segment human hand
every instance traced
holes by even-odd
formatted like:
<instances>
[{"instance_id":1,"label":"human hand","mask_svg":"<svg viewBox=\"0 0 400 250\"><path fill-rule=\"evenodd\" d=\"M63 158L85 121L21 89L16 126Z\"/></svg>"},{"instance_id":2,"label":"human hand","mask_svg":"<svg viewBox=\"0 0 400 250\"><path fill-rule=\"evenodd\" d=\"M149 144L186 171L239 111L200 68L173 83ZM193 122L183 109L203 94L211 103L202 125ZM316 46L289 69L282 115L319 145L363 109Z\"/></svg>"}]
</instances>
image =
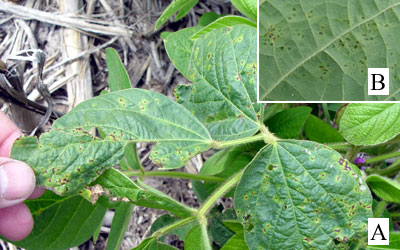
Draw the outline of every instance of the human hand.
<instances>
[{"instance_id":1,"label":"human hand","mask_svg":"<svg viewBox=\"0 0 400 250\"><path fill-rule=\"evenodd\" d=\"M0 111L0 234L10 240L15 241L21 240L30 234L33 228L33 219L28 207L22 202L28 198L36 198L44 193L44 189L34 187L36 182L33 170L25 163L18 161L9 158L12 145L17 138L21 136L21 132L11 120L4 114Z\"/></svg>"}]
</instances>

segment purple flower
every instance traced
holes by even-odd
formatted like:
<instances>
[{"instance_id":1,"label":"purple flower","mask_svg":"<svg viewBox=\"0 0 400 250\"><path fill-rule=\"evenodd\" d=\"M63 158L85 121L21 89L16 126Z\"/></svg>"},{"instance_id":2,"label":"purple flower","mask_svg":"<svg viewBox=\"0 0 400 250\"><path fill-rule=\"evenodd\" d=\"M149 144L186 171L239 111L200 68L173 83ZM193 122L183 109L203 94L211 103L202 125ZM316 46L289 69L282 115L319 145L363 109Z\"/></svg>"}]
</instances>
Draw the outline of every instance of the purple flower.
<instances>
[{"instance_id":1,"label":"purple flower","mask_svg":"<svg viewBox=\"0 0 400 250\"><path fill-rule=\"evenodd\" d=\"M354 163L360 165L365 163L365 161L366 161L364 157L364 153L360 153L362 154L358 154L354 161Z\"/></svg>"},{"instance_id":2,"label":"purple flower","mask_svg":"<svg viewBox=\"0 0 400 250\"><path fill-rule=\"evenodd\" d=\"M359 164L364 164L366 160L365 159L361 157L357 157L354 161L354 163Z\"/></svg>"},{"instance_id":3,"label":"purple flower","mask_svg":"<svg viewBox=\"0 0 400 250\"><path fill-rule=\"evenodd\" d=\"M367 167L366 166L362 166L361 165L360 170L364 171Z\"/></svg>"}]
</instances>

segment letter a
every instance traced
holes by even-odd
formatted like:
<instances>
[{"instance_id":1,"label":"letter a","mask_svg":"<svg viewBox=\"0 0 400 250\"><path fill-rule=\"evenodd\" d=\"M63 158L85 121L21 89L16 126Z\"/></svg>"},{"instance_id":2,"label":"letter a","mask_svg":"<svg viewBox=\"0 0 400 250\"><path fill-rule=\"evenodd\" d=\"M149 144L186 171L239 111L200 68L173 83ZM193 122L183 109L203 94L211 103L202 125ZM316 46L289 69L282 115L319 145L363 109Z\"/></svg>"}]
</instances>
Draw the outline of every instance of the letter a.
<instances>
[{"instance_id":1,"label":"letter a","mask_svg":"<svg viewBox=\"0 0 400 250\"><path fill-rule=\"evenodd\" d=\"M382 237L381 241L382 240L386 240L386 239L383 234L382 230L379 224L378 224L376 229L374 233L372 238L371 239L371 240L375 240L374 238L376 235L381 235ZM377 232L379 229L379 234Z\"/></svg>"}]
</instances>

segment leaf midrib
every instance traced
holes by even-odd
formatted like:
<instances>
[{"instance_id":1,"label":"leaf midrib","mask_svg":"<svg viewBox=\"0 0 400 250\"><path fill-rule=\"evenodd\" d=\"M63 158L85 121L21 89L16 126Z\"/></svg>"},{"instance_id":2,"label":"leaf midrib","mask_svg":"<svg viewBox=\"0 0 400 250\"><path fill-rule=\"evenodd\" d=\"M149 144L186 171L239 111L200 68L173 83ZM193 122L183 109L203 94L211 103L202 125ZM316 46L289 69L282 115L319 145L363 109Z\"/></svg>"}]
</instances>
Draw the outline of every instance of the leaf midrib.
<instances>
[{"instance_id":1,"label":"leaf midrib","mask_svg":"<svg viewBox=\"0 0 400 250\"><path fill-rule=\"evenodd\" d=\"M376 14L373 16L361 22L346 30L316 51L309 56L305 58L297 64L290 70L280 78L279 78L277 82L273 84L269 90L262 95L261 100L264 100L266 96L270 94L278 85L288 77L295 71L311 59L326 49L336 41L350 32L362 25L374 19L385 12L395 7L400 5L400 2L389 6Z\"/></svg>"}]
</instances>

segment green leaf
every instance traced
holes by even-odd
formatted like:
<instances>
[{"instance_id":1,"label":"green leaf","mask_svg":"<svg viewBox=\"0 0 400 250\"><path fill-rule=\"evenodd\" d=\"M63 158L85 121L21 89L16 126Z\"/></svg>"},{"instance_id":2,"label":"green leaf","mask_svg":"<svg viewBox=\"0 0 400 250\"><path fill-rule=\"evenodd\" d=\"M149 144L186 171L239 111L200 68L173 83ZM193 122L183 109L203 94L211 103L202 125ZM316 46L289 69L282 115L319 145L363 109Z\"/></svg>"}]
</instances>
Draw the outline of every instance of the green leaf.
<instances>
[{"instance_id":1,"label":"green leaf","mask_svg":"<svg viewBox=\"0 0 400 250\"><path fill-rule=\"evenodd\" d=\"M34 227L32 232L28 237L21 241L12 243L16 246L27 249L54 250L62 250L77 246L83 243L92 236L105 214L107 209L97 204L93 205L80 196L75 196L61 197L48 190L44 195L37 199L33 200L26 200L25 202L32 212L34 221Z\"/></svg>"},{"instance_id":2,"label":"green leaf","mask_svg":"<svg viewBox=\"0 0 400 250\"><path fill-rule=\"evenodd\" d=\"M211 250L209 247L209 245L205 240L202 233L201 226L199 225L194 227L189 231L189 232L185 239L184 244L184 249L203 250Z\"/></svg>"},{"instance_id":3,"label":"green leaf","mask_svg":"<svg viewBox=\"0 0 400 250\"><path fill-rule=\"evenodd\" d=\"M266 124L269 130L273 133L280 138L294 139L297 138L302 131L303 127L307 120L310 115L312 109L309 107L302 106L300 107L290 108L276 114L268 120L267 120Z\"/></svg>"},{"instance_id":4,"label":"green leaf","mask_svg":"<svg viewBox=\"0 0 400 250\"><path fill-rule=\"evenodd\" d=\"M223 223L226 227L237 234L243 233L243 226L239 221L235 220L224 220Z\"/></svg>"},{"instance_id":5,"label":"green leaf","mask_svg":"<svg viewBox=\"0 0 400 250\"><path fill-rule=\"evenodd\" d=\"M128 203L122 203L115 211L112 223L111 228L107 241L107 250L119 250L120 248L121 243L123 239L131 218L132 212L134 206L132 204Z\"/></svg>"},{"instance_id":6,"label":"green leaf","mask_svg":"<svg viewBox=\"0 0 400 250\"><path fill-rule=\"evenodd\" d=\"M159 29L166 21L176 13L177 13L177 15L175 19L175 21L177 21L185 16L190 10L193 7L197 4L198 0L172 0L172 1L164 11L157 21L156 22L155 26L155 30Z\"/></svg>"},{"instance_id":7,"label":"green leaf","mask_svg":"<svg viewBox=\"0 0 400 250\"><path fill-rule=\"evenodd\" d=\"M397 14L400 10L400 0L385 0L378 3L374 1L359 1L345 0L330 2L293 0L289 1L273 0L260 2L259 14L260 88L260 100L267 101L382 101L400 100L400 72L399 68L400 48L398 37L393 35L400 27L400 22ZM390 96L378 96L368 95L367 76L369 68L390 68Z\"/></svg>"},{"instance_id":8,"label":"green leaf","mask_svg":"<svg viewBox=\"0 0 400 250\"><path fill-rule=\"evenodd\" d=\"M206 12L199 18L198 22L198 26L199 26L203 27L208 25L213 22L219 18L223 16L224 15L220 15L214 12Z\"/></svg>"},{"instance_id":9,"label":"green leaf","mask_svg":"<svg viewBox=\"0 0 400 250\"><path fill-rule=\"evenodd\" d=\"M396 250L400 249L400 232L390 232L389 235L389 245L372 246L368 246L367 249L368 250L380 250L384 249L391 250Z\"/></svg>"},{"instance_id":10,"label":"green leaf","mask_svg":"<svg viewBox=\"0 0 400 250\"><path fill-rule=\"evenodd\" d=\"M223 224L223 220L228 219L236 219L236 217L235 213L233 209L227 209L222 213L218 212L212 214L212 217L209 224L209 231L210 235L214 242L216 244L219 246L223 246L230 238L234 236L234 233Z\"/></svg>"},{"instance_id":11,"label":"green leaf","mask_svg":"<svg viewBox=\"0 0 400 250\"><path fill-rule=\"evenodd\" d=\"M351 103L346 108L340 122L339 131L347 141L355 145L375 145L386 142L400 134L400 103L367 103L363 104L357 103Z\"/></svg>"},{"instance_id":12,"label":"green leaf","mask_svg":"<svg viewBox=\"0 0 400 250\"><path fill-rule=\"evenodd\" d=\"M369 186L374 193L378 196L384 200L391 202L400 203L400 184L398 181L387 178L382 176L376 175L371 175L367 177L366 181Z\"/></svg>"},{"instance_id":13,"label":"green leaf","mask_svg":"<svg viewBox=\"0 0 400 250\"><path fill-rule=\"evenodd\" d=\"M220 249L223 250L247 250L248 248L245 242L244 238L244 234L243 232L240 234L236 234L226 242L226 244Z\"/></svg>"},{"instance_id":14,"label":"green leaf","mask_svg":"<svg viewBox=\"0 0 400 250\"><path fill-rule=\"evenodd\" d=\"M201 27L191 27L189 28L185 28L171 34L164 38L164 45L167 53L171 61L177 69L181 74L188 78L188 72L191 59L192 52L194 44L194 41L189 38L198 31L201 30Z\"/></svg>"},{"instance_id":15,"label":"green leaf","mask_svg":"<svg viewBox=\"0 0 400 250\"><path fill-rule=\"evenodd\" d=\"M111 93L93 98L80 104L64 116L55 121L50 132L42 134L39 141L33 137L23 137L15 142L11 154L13 158L26 162L33 167L37 177L37 185L48 187L61 194L71 194L83 188L95 179L106 169L116 165L123 155L123 147L130 142L156 142L150 157L156 164L165 168L177 168L182 166L191 158L198 153L210 148L211 138L206 128L184 108L167 97L158 93L140 89L128 89ZM96 138L90 133L93 128L100 128L107 136L103 138Z\"/></svg>"},{"instance_id":16,"label":"green leaf","mask_svg":"<svg viewBox=\"0 0 400 250\"><path fill-rule=\"evenodd\" d=\"M228 27L240 24L248 25L254 28L257 28L257 25L253 22L245 18L238 16L225 16L220 18L203 28L202 29L191 36L190 39L195 40L214 30L226 27Z\"/></svg>"},{"instance_id":17,"label":"green leaf","mask_svg":"<svg viewBox=\"0 0 400 250\"><path fill-rule=\"evenodd\" d=\"M211 31L197 40L193 46L192 57L190 61L189 79L195 83L194 85L180 85L175 89L178 102L182 104L196 116L208 129L215 140L231 140L250 136L257 132L261 125L260 121L262 106L256 102L256 73L257 63L256 29L246 25L236 25L231 27L227 27Z\"/></svg>"},{"instance_id":18,"label":"green leaf","mask_svg":"<svg viewBox=\"0 0 400 250\"><path fill-rule=\"evenodd\" d=\"M127 73L123 64L116 50L112 48L107 48L106 51L106 60L108 71L108 81L110 89L111 92L119 90L131 88L131 84L128 73Z\"/></svg>"},{"instance_id":19,"label":"green leaf","mask_svg":"<svg viewBox=\"0 0 400 250\"><path fill-rule=\"evenodd\" d=\"M363 234L367 231L367 218L372 216L372 197L366 184L353 168L354 166L346 160L337 152L323 145L308 141L285 140L263 148L252 162L247 167L235 192L235 206L238 216L244 227L245 240L250 249L301 249L333 249L336 241L341 242Z\"/></svg>"},{"instance_id":20,"label":"green leaf","mask_svg":"<svg viewBox=\"0 0 400 250\"><path fill-rule=\"evenodd\" d=\"M331 143L344 142L344 139L338 131L317 117L313 115L311 115L308 119L306 123L304 128L305 134L309 140L315 141L321 143Z\"/></svg>"},{"instance_id":21,"label":"green leaf","mask_svg":"<svg viewBox=\"0 0 400 250\"><path fill-rule=\"evenodd\" d=\"M241 13L255 21L257 21L257 0L231 0L231 2Z\"/></svg>"},{"instance_id":22,"label":"green leaf","mask_svg":"<svg viewBox=\"0 0 400 250\"><path fill-rule=\"evenodd\" d=\"M166 210L179 217L186 217L192 215L192 211L188 211L183 205L166 195L161 192L151 188L142 186L142 184L134 182L119 171L113 168L111 168L104 172L93 184L98 184L110 191L113 196L121 198L126 198L133 203L140 206Z\"/></svg>"}]
</instances>

